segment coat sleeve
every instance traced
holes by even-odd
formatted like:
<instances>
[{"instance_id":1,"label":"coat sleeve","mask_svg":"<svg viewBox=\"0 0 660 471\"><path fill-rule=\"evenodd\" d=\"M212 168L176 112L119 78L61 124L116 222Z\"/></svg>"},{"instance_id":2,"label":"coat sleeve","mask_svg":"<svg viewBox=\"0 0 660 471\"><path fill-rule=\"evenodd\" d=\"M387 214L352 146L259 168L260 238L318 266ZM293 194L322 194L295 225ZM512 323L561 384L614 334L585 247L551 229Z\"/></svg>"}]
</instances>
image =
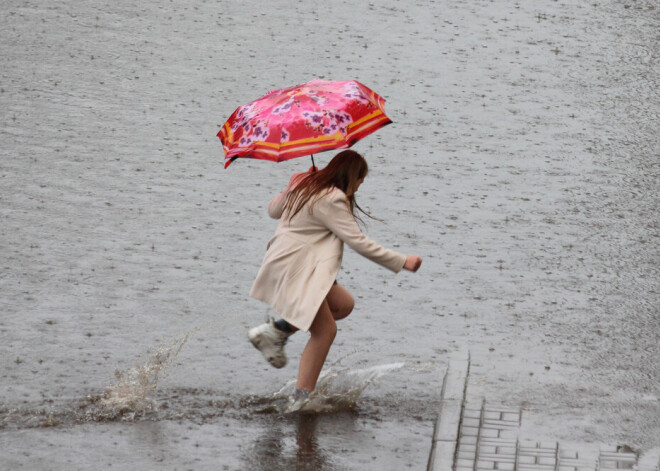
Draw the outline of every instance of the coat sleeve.
<instances>
[{"instance_id":1,"label":"coat sleeve","mask_svg":"<svg viewBox=\"0 0 660 471\"><path fill-rule=\"evenodd\" d=\"M273 198L270 202L268 206L268 213L271 218L276 219L281 218L289 189L288 190L288 186L284 191Z\"/></svg>"},{"instance_id":2,"label":"coat sleeve","mask_svg":"<svg viewBox=\"0 0 660 471\"><path fill-rule=\"evenodd\" d=\"M280 219L283 213L287 197L292 188L296 185L305 174L303 173L295 173L291 178L287 186L284 191L273 198L270 202L268 206L268 213L271 218L276 219Z\"/></svg>"},{"instance_id":3,"label":"coat sleeve","mask_svg":"<svg viewBox=\"0 0 660 471\"><path fill-rule=\"evenodd\" d=\"M320 200L317 205L319 213L324 225L345 243L361 255L395 272L399 272L405 263L407 256L385 248L372 240L362 233L353 215L350 211L344 193L336 190Z\"/></svg>"}]
</instances>

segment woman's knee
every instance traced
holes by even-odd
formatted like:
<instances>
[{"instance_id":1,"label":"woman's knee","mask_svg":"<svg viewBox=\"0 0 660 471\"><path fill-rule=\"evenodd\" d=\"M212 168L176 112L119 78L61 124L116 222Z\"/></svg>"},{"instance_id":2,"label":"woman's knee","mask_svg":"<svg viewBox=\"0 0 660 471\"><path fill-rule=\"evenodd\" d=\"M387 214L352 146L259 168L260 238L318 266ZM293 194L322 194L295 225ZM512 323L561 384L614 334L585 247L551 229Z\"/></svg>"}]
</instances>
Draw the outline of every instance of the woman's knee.
<instances>
[{"instance_id":1,"label":"woman's knee","mask_svg":"<svg viewBox=\"0 0 660 471\"><path fill-rule=\"evenodd\" d=\"M338 330L336 322L335 323L333 318L333 322L329 324L327 328L324 332L324 334L330 341L330 342L334 341L335 338L337 334Z\"/></svg>"},{"instance_id":2,"label":"woman's knee","mask_svg":"<svg viewBox=\"0 0 660 471\"><path fill-rule=\"evenodd\" d=\"M344 299L342 304L338 306L337 311L333 312L333 315L336 320L343 319L350 315L354 308L355 303L353 298L350 294Z\"/></svg>"},{"instance_id":3,"label":"woman's knee","mask_svg":"<svg viewBox=\"0 0 660 471\"><path fill-rule=\"evenodd\" d=\"M349 315L354 308L355 302L351 294L342 286L338 284L335 284L330 291L327 298L330 309L335 320L343 319Z\"/></svg>"},{"instance_id":4,"label":"woman's knee","mask_svg":"<svg viewBox=\"0 0 660 471\"><path fill-rule=\"evenodd\" d=\"M330 317L317 331L318 335L320 335L333 341L336 336L338 330L337 325L334 318Z\"/></svg>"},{"instance_id":5,"label":"woman's knee","mask_svg":"<svg viewBox=\"0 0 660 471\"><path fill-rule=\"evenodd\" d=\"M329 308L328 304L325 301L324 304L319 311L310 329L310 334L315 337L324 339L329 342L332 343L337 333L337 326L334 318Z\"/></svg>"},{"instance_id":6,"label":"woman's knee","mask_svg":"<svg viewBox=\"0 0 660 471\"><path fill-rule=\"evenodd\" d=\"M348 316L353 310L355 305L355 301L353 297L347 291L348 297L346 301L344 310L345 314L344 317Z\"/></svg>"}]
</instances>

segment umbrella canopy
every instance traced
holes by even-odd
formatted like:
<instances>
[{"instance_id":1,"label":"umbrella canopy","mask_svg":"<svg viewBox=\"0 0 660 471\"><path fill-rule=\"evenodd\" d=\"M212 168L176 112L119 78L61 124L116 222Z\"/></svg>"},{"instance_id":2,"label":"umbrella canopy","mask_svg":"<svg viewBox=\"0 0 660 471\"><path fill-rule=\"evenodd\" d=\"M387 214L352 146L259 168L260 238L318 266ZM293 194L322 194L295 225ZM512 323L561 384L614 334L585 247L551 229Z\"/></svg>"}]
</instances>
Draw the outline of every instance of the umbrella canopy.
<instances>
[{"instance_id":1,"label":"umbrella canopy","mask_svg":"<svg viewBox=\"0 0 660 471\"><path fill-rule=\"evenodd\" d=\"M235 159L241 157L269 160L277 162L332 149L347 148L362 138L391 122L384 112L384 99L358 81L328 81L316 79L304 84L285 89L271 91L262 97L237 109L226 122L217 135L221 140L225 154L225 168Z\"/></svg>"}]
</instances>

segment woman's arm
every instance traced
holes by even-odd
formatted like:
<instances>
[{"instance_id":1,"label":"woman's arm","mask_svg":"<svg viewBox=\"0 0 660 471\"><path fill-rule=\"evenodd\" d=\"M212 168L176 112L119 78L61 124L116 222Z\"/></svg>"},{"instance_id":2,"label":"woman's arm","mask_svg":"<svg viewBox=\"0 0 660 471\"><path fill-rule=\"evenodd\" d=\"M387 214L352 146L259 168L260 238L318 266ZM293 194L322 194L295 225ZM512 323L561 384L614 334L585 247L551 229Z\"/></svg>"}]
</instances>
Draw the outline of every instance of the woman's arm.
<instances>
[{"instance_id":1,"label":"woman's arm","mask_svg":"<svg viewBox=\"0 0 660 471\"><path fill-rule=\"evenodd\" d=\"M383 266L395 272L399 272L406 262L406 256L392 250L387 249L373 241L363 234L350 211L344 194L340 191L334 191L326 198L322 198L315 207L321 212L319 214L327 228L358 253Z\"/></svg>"},{"instance_id":2,"label":"woman's arm","mask_svg":"<svg viewBox=\"0 0 660 471\"><path fill-rule=\"evenodd\" d=\"M289 188L287 187L284 191L276 196L269 202L268 209L268 213L271 218L278 219L281 217L283 212L287 194L288 194Z\"/></svg>"},{"instance_id":3,"label":"woman's arm","mask_svg":"<svg viewBox=\"0 0 660 471\"><path fill-rule=\"evenodd\" d=\"M286 188L279 194L273 198L270 202L268 206L268 213L271 218L278 219L282 216L287 197L289 193L293 188L300 180L304 176L308 173L297 173L292 176Z\"/></svg>"}]
</instances>

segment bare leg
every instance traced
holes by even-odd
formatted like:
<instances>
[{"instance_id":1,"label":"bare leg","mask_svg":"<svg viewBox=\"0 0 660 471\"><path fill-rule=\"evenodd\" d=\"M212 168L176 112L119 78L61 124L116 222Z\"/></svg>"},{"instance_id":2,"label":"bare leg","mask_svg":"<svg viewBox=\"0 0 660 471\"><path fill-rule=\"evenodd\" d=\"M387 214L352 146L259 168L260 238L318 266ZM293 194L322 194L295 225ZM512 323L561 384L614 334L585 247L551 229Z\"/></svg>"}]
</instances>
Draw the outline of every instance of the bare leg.
<instances>
[{"instance_id":1,"label":"bare leg","mask_svg":"<svg viewBox=\"0 0 660 471\"><path fill-rule=\"evenodd\" d=\"M337 327L326 298L323 302L309 330L310 334L310 338L301 356L297 384L297 389L304 391L313 391L330 348L336 335Z\"/></svg>"},{"instance_id":2,"label":"bare leg","mask_svg":"<svg viewBox=\"0 0 660 471\"><path fill-rule=\"evenodd\" d=\"M331 288L326 297L330 310L334 319L337 320L343 319L351 313L354 307L355 302L351 294L340 284L336 283Z\"/></svg>"},{"instance_id":3,"label":"bare leg","mask_svg":"<svg viewBox=\"0 0 660 471\"><path fill-rule=\"evenodd\" d=\"M329 291L326 297L332 316L336 320L340 320L346 318L352 311L354 307L354 299L350 293L342 285L335 283ZM296 333L299 329L288 323L288 327L292 333Z\"/></svg>"}]
</instances>

